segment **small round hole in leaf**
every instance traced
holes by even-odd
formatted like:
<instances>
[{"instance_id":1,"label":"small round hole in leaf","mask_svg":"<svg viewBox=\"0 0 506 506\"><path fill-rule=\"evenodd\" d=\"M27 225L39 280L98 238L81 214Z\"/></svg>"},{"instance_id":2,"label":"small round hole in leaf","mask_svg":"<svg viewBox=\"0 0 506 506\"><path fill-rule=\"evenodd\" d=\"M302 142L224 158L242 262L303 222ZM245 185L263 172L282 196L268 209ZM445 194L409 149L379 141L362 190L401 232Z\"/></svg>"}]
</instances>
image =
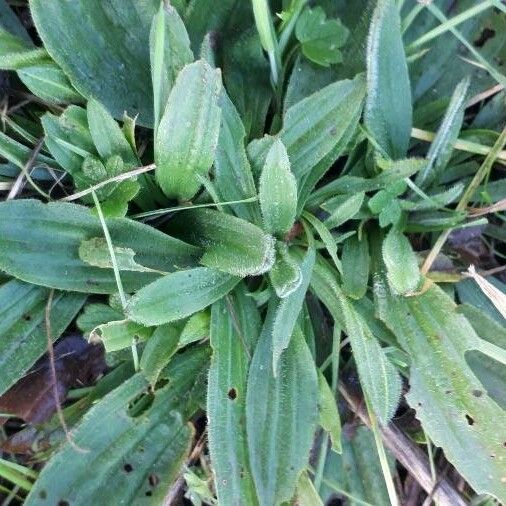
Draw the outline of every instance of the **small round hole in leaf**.
<instances>
[{"instance_id":1,"label":"small round hole in leaf","mask_svg":"<svg viewBox=\"0 0 506 506\"><path fill-rule=\"evenodd\" d=\"M123 467L124 471L127 473L131 473L133 471L133 467L130 463L126 463Z\"/></svg>"},{"instance_id":2,"label":"small round hole in leaf","mask_svg":"<svg viewBox=\"0 0 506 506\"><path fill-rule=\"evenodd\" d=\"M470 415L466 414L465 415L468 425L472 426L475 423L473 418Z\"/></svg>"},{"instance_id":3,"label":"small round hole in leaf","mask_svg":"<svg viewBox=\"0 0 506 506\"><path fill-rule=\"evenodd\" d=\"M228 395L229 399L234 400L237 398L237 392L235 388L231 388L228 392Z\"/></svg>"}]
</instances>

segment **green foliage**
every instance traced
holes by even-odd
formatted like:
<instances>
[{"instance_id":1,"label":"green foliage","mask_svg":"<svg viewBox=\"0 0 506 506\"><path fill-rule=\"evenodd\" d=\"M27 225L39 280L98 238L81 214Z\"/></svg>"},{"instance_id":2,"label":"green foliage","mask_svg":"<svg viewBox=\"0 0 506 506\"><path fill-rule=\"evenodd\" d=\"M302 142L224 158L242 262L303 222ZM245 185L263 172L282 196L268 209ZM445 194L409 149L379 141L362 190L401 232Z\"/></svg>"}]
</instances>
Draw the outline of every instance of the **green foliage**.
<instances>
[{"instance_id":1,"label":"green foliage","mask_svg":"<svg viewBox=\"0 0 506 506\"><path fill-rule=\"evenodd\" d=\"M161 188L167 196L187 200L193 197L201 185L198 176L206 175L212 165L219 134L220 112L217 102L221 86L220 73L201 60L185 66L178 76L171 91L159 125L155 142L155 160L157 164L156 176Z\"/></svg>"},{"instance_id":2,"label":"green foliage","mask_svg":"<svg viewBox=\"0 0 506 506\"><path fill-rule=\"evenodd\" d=\"M301 44L302 48L302 53L310 60L318 64L325 66L342 62L342 54L338 49L344 45L349 34L348 29L338 20L333 19L327 20L324 10L319 6L314 9L306 9L297 21L295 32L297 38Z\"/></svg>"},{"instance_id":3,"label":"green foliage","mask_svg":"<svg viewBox=\"0 0 506 506\"><path fill-rule=\"evenodd\" d=\"M498 0L410 2L391 0L170 0L0 0L0 65L4 95L0 143L0 271L0 403L14 412L1 414L0 496L28 505L149 504L188 501L193 504L261 506L400 503L481 504L484 499L505 503L506 337L504 330L504 166L506 162L504 120L505 7ZM103 378L64 366L80 349L51 358L50 340L57 350L78 340L109 367ZM26 404L37 411L50 406L48 421L36 424L21 412ZM8 419L22 414L25 425Z\"/></svg>"}]
</instances>

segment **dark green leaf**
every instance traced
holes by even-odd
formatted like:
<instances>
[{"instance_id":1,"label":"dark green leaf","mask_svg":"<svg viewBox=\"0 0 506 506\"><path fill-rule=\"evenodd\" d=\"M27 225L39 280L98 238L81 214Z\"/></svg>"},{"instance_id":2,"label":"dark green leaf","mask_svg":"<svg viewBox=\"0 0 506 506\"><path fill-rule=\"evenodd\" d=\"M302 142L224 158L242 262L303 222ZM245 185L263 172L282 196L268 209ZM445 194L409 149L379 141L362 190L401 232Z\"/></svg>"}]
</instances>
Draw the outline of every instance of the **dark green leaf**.
<instances>
[{"instance_id":1,"label":"dark green leaf","mask_svg":"<svg viewBox=\"0 0 506 506\"><path fill-rule=\"evenodd\" d=\"M49 295L49 290L16 280L12 280L0 287L0 367L2 371L0 378L0 395L21 378L42 354L46 351L47 341L45 322L45 310ZM51 328L53 340L58 338L64 332L86 300L86 295L56 292L53 298L53 303L51 307Z\"/></svg>"},{"instance_id":2,"label":"dark green leaf","mask_svg":"<svg viewBox=\"0 0 506 506\"><path fill-rule=\"evenodd\" d=\"M115 117L120 118L126 110L131 117L139 113L139 124L151 127L153 120L153 102L150 79L149 56L149 29L153 18L159 6L159 0L147 0L140 3L133 0L77 0L63 3L59 0L30 0L30 10L38 32L47 50L51 56L69 77L72 84L82 95L88 98L93 97L101 101Z\"/></svg>"},{"instance_id":3,"label":"dark green leaf","mask_svg":"<svg viewBox=\"0 0 506 506\"><path fill-rule=\"evenodd\" d=\"M88 208L68 203L54 203L46 204L33 200L13 200L0 204L0 269L27 282L60 289L96 293L115 293L117 288L112 269L95 267L85 263L79 257L78 250L83 241L96 237L103 237L103 231L99 221ZM185 266L194 265L197 249L145 225L121 218L107 220L107 224L114 246L134 250L138 263L158 271L169 272ZM159 277L156 273L124 271L121 276L125 290L132 291Z\"/></svg>"},{"instance_id":4,"label":"dark green leaf","mask_svg":"<svg viewBox=\"0 0 506 506\"><path fill-rule=\"evenodd\" d=\"M370 28L367 51L367 96L365 112L365 123L368 129L386 155L394 159L405 157L408 147L411 133L412 119L411 92L407 65L401 35L400 18L396 0L379 0L375 9Z\"/></svg>"},{"instance_id":5,"label":"dark green leaf","mask_svg":"<svg viewBox=\"0 0 506 506\"><path fill-rule=\"evenodd\" d=\"M273 506L290 500L294 494L298 476L307 464L317 420L318 381L314 363L301 331L296 328L289 345L279 360L277 377L273 375L272 328L276 306L271 305L251 364L248 378L246 404L246 424L251 466L260 506Z\"/></svg>"},{"instance_id":6,"label":"dark green leaf","mask_svg":"<svg viewBox=\"0 0 506 506\"><path fill-rule=\"evenodd\" d=\"M249 365L260 327L260 318L253 299L247 296L243 286L239 286L234 293L213 304L211 312L211 344L213 351L209 376L207 404L210 455L214 471L219 504L229 504L249 506L257 504L256 494L249 464L249 454L244 423L246 412L246 388Z\"/></svg>"},{"instance_id":7,"label":"dark green leaf","mask_svg":"<svg viewBox=\"0 0 506 506\"><path fill-rule=\"evenodd\" d=\"M367 235L363 234L361 239L356 235L349 238L344 242L342 256L342 272L343 292L348 296L354 299L359 299L363 297L367 291L368 283L370 262L369 249Z\"/></svg>"}]
</instances>

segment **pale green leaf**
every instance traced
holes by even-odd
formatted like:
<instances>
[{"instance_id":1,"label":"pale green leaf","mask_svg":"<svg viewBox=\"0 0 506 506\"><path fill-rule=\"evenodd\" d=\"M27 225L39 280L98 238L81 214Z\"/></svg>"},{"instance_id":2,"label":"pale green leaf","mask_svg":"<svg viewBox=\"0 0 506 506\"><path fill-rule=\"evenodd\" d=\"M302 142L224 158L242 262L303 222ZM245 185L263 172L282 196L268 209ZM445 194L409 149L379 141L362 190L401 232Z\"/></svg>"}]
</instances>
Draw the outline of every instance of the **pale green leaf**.
<instances>
[{"instance_id":1,"label":"pale green leaf","mask_svg":"<svg viewBox=\"0 0 506 506\"><path fill-rule=\"evenodd\" d=\"M341 422L335 396L321 371L318 371L319 393L319 406L320 420L319 422L322 428L330 435L332 443L332 447L336 452L341 453Z\"/></svg>"},{"instance_id":2,"label":"pale green leaf","mask_svg":"<svg viewBox=\"0 0 506 506\"><path fill-rule=\"evenodd\" d=\"M204 254L200 260L203 265L226 272L233 275L242 277L264 273L272 267L275 257L275 241L273 237L265 233L257 226L228 214L204 208L185 211L172 219L169 228L172 233L190 243L203 248ZM187 227L190 222L192 227Z\"/></svg>"},{"instance_id":3,"label":"pale green leaf","mask_svg":"<svg viewBox=\"0 0 506 506\"><path fill-rule=\"evenodd\" d=\"M302 274L299 266L296 261L292 258L287 247L286 243L279 241L276 244L276 259L269 273L269 277L278 297L282 299L288 296L296 290L300 285L302 281Z\"/></svg>"},{"instance_id":4,"label":"pale green leaf","mask_svg":"<svg viewBox=\"0 0 506 506\"><path fill-rule=\"evenodd\" d=\"M324 223L328 229L337 228L347 221L351 219L359 212L365 197L364 191L346 198L340 202L338 204L331 212L330 216L326 219Z\"/></svg>"},{"instance_id":5,"label":"pale green leaf","mask_svg":"<svg viewBox=\"0 0 506 506\"><path fill-rule=\"evenodd\" d=\"M272 353L273 351L272 363L274 376L277 375L280 358L285 350L289 345L291 339L299 317L310 281L316 253L314 248L310 248L306 254L300 265L300 269L302 277L300 284L290 295L280 300L279 304L276 310L272 327Z\"/></svg>"},{"instance_id":6,"label":"pale green leaf","mask_svg":"<svg viewBox=\"0 0 506 506\"><path fill-rule=\"evenodd\" d=\"M425 188L429 186L441 176L451 157L454 144L458 137L463 122L466 102L466 98L470 83L470 78L466 78L457 85L440 126L427 154L428 163L424 169L418 173L414 183L421 188Z\"/></svg>"},{"instance_id":7,"label":"pale green leaf","mask_svg":"<svg viewBox=\"0 0 506 506\"><path fill-rule=\"evenodd\" d=\"M394 159L405 157L409 143L412 125L412 114L411 93L408 69L401 35L399 11L396 0L378 0L370 26L367 50L367 97L365 111L365 124L369 131L386 155Z\"/></svg>"},{"instance_id":8,"label":"pale green leaf","mask_svg":"<svg viewBox=\"0 0 506 506\"><path fill-rule=\"evenodd\" d=\"M223 201L234 201L246 199L256 196L256 188L244 145L246 134L241 118L226 92L223 89L219 101L221 112L221 122L215 161L215 183L219 195ZM252 202L247 204L234 204L232 207L236 215L251 222L259 224L260 218L257 204Z\"/></svg>"},{"instance_id":9,"label":"pale green leaf","mask_svg":"<svg viewBox=\"0 0 506 506\"><path fill-rule=\"evenodd\" d=\"M200 60L184 67L179 74L172 89L156 135L155 144L156 178L166 196L190 200L202 185L197 176L205 176L212 165L219 134L221 112L217 103L221 87L220 71L212 68L207 62Z\"/></svg>"},{"instance_id":10,"label":"pale green leaf","mask_svg":"<svg viewBox=\"0 0 506 506\"><path fill-rule=\"evenodd\" d=\"M101 268L106 268L111 269L113 266L108 246L105 238L101 237L96 237L81 242L78 250L79 258L84 262L89 265ZM132 248L113 247L116 263L119 270L143 272L157 272L160 274L168 274L165 272L161 272L141 265L135 261L135 252Z\"/></svg>"},{"instance_id":11,"label":"pale green leaf","mask_svg":"<svg viewBox=\"0 0 506 506\"><path fill-rule=\"evenodd\" d=\"M295 220L297 208L297 183L295 178L291 171L290 163L286 149L281 140L277 139L272 145L267 155L260 179L259 188L259 199L262 212L264 227L266 231L273 234L282 235L289 231Z\"/></svg>"},{"instance_id":12,"label":"pale green leaf","mask_svg":"<svg viewBox=\"0 0 506 506\"><path fill-rule=\"evenodd\" d=\"M119 155L125 164L125 170L133 167L137 165L137 158L119 125L101 103L94 99L90 99L87 105L87 115L89 130L97 151L104 161L115 155Z\"/></svg>"},{"instance_id":13,"label":"pale green leaf","mask_svg":"<svg viewBox=\"0 0 506 506\"><path fill-rule=\"evenodd\" d=\"M102 342L107 352L112 352L124 349L130 347L138 341L143 341L151 335L152 330L137 323L129 320L120 320L116 321L111 321L100 325L91 331L90 340L94 342Z\"/></svg>"},{"instance_id":14,"label":"pale green leaf","mask_svg":"<svg viewBox=\"0 0 506 506\"><path fill-rule=\"evenodd\" d=\"M143 351L140 363L140 368L145 376L154 388L161 372L168 364L173 354L177 351L180 335L180 330L174 324L167 324L157 327L147 341Z\"/></svg>"},{"instance_id":15,"label":"pale green leaf","mask_svg":"<svg viewBox=\"0 0 506 506\"><path fill-rule=\"evenodd\" d=\"M299 506L323 506L323 503L311 480L310 479L307 472L303 472L301 475L297 484L297 499L296 504Z\"/></svg>"},{"instance_id":16,"label":"pale green leaf","mask_svg":"<svg viewBox=\"0 0 506 506\"><path fill-rule=\"evenodd\" d=\"M139 290L130 300L127 307L127 314L130 319L145 325L158 325L182 319L205 308L231 291L241 279L206 267L198 267L193 269L180 271L165 276Z\"/></svg>"},{"instance_id":17,"label":"pale green leaf","mask_svg":"<svg viewBox=\"0 0 506 506\"><path fill-rule=\"evenodd\" d=\"M387 269L387 275L389 283L395 293L402 294L408 294L414 292L417 288L420 282L421 278L416 255L413 250L409 241L398 229L392 228L389 232L384 240L382 248L382 254L383 260Z\"/></svg>"},{"instance_id":18,"label":"pale green leaf","mask_svg":"<svg viewBox=\"0 0 506 506\"><path fill-rule=\"evenodd\" d=\"M210 316L208 311L201 311L190 316L182 330L179 341L179 347L183 347L192 343L209 337L210 327Z\"/></svg>"},{"instance_id":19,"label":"pale green leaf","mask_svg":"<svg viewBox=\"0 0 506 506\"><path fill-rule=\"evenodd\" d=\"M348 29L337 19L327 19L324 11L320 6L313 9L306 9L301 15L297 21L295 30L295 34L302 47L302 53L310 60L318 64L325 66L332 64L338 63L342 61L342 54L339 50L344 44L349 34Z\"/></svg>"}]
</instances>

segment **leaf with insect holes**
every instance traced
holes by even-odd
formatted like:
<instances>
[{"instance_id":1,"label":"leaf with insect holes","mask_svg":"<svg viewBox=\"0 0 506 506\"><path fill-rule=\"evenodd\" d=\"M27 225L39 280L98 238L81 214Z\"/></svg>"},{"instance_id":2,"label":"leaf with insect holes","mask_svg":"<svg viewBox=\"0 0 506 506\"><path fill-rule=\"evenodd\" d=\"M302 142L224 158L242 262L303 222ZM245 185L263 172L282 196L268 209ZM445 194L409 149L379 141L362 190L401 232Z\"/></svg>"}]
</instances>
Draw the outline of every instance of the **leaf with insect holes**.
<instances>
[{"instance_id":1,"label":"leaf with insect holes","mask_svg":"<svg viewBox=\"0 0 506 506\"><path fill-rule=\"evenodd\" d=\"M382 248L382 255L387 271L387 275L389 283L393 291L398 294L406 294L414 292L417 288L420 282L421 278L416 255L413 250L409 241L398 229L392 228L389 232L384 240Z\"/></svg>"},{"instance_id":2,"label":"leaf with insect holes","mask_svg":"<svg viewBox=\"0 0 506 506\"><path fill-rule=\"evenodd\" d=\"M254 301L248 294L242 283L231 295L214 303L211 309L211 321L210 338L213 352L209 374L207 403L209 442L210 455L215 477L215 485L219 503L249 506L258 503L249 465L249 453L244 418L246 414L246 386L250 361L260 330L261 322L259 312Z\"/></svg>"},{"instance_id":3,"label":"leaf with insect holes","mask_svg":"<svg viewBox=\"0 0 506 506\"><path fill-rule=\"evenodd\" d=\"M337 63L342 62L342 54L338 49L344 45L349 34L348 29L337 19L327 19L324 11L320 6L313 9L307 9L303 11L296 23L295 34L301 45L303 54L310 60L320 65L326 66Z\"/></svg>"},{"instance_id":4,"label":"leaf with insect holes","mask_svg":"<svg viewBox=\"0 0 506 506\"><path fill-rule=\"evenodd\" d=\"M277 505L292 498L299 474L308 464L309 455L318 418L318 382L315 364L300 328L296 327L288 347L280 357L277 376L273 373L272 329L276 306L271 302L265 321L251 364L248 377L246 401L246 426L251 468L260 505L265 506Z\"/></svg>"},{"instance_id":5,"label":"leaf with insect holes","mask_svg":"<svg viewBox=\"0 0 506 506\"><path fill-rule=\"evenodd\" d=\"M260 179L259 193L259 197L265 231L278 235L286 234L294 224L297 208L297 183L295 178L291 171L290 163L286 149L281 140L277 139L269 149Z\"/></svg>"},{"instance_id":6,"label":"leaf with insect holes","mask_svg":"<svg viewBox=\"0 0 506 506\"><path fill-rule=\"evenodd\" d=\"M367 47L367 95L364 118L366 127L387 156L395 160L405 156L408 148L412 125L412 115L411 92L408 70L402 39L401 32L399 9L395 0L379 0L374 11L370 28Z\"/></svg>"},{"instance_id":7,"label":"leaf with insect holes","mask_svg":"<svg viewBox=\"0 0 506 506\"><path fill-rule=\"evenodd\" d=\"M477 350L506 364L506 350L479 338L467 319L457 312L457 306L445 292L434 284L421 295L410 297L396 296L390 293L385 283L379 277L375 284L376 309L380 317L394 333L402 347L410 355L410 390L406 397L409 404L414 409L427 435L435 444L443 449L447 458L469 483L477 493L489 493L501 501L506 500L506 484L504 480L504 463L506 459L506 414L490 397L466 361L469 350Z\"/></svg>"},{"instance_id":8,"label":"leaf with insect holes","mask_svg":"<svg viewBox=\"0 0 506 506\"><path fill-rule=\"evenodd\" d=\"M199 60L184 67L178 75L170 94L158 128L155 143L156 178L164 193L169 197L189 200L195 195L201 185L199 177L207 174L213 162L219 134L221 112L217 102L221 88L221 78L220 71L211 67L207 62Z\"/></svg>"},{"instance_id":9,"label":"leaf with insect holes","mask_svg":"<svg viewBox=\"0 0 506 506\"><path fill-rule=\"evenodd\" d=\"M204 253L201 259L202 264L236 276L242 277L256 275L266 272L272 267L275 257L275 241L273 237L263 232L260 228L237 217L210 209L190 209L172 219L169 225L169 229L175 236L180 237L191 244L202 247ZM193 224L188 228L188 223Z\"/></svg>"},{"instance_id":10,"label":"leaf with insect holes","mask_svg":"<svg viewBox=\"0 0 506 506\"><path fill-rule=\"evenodd\" d=\"M184 318L205 308L231 291L241 279L208 267L198 267L193 269L179 271L163 277L152 283L145 286L134 295L129 301L126 313L130 319L141 324L150 326L173 322Z\"/></svg>"},{"instance_id":11,"label":"leaf with insect holes","mask_svg":"<svg viewBox=\"0 0 506 506\"><path fill-rule=\"evenodd\" d=\"M46 351L47 345L45 322L45 311L49 295L48 289L13 279L0 286L0 365L2 372L0 376L0 395L21 378L42 354ZM51 309L51 326L53 339L57 339L72 321L83 305L86 299L85 295L75 293L55 292Z\"/></svg>"},{"instance_id":12,"label":"leaf with insect holes","mask_svg":"<svg viewBox=\"0 0 506 506\"><path fill-rule=\"evenodd\" d=\"M93 504L113 504L118 501L125 504L153 503L160 504L168 490L177 478L190 450L194 431L190 424L184 423L197 411L190 394L196 377L205 366L206 355L200 349L184 353L179 367L169 367L170 384L152 394L152 402L144 405L145 409L139 412L143 400L147 401L148 382L141 373L134 375L95 404L72 432L72 441L68 441L53 456L42 472L26 501L27 505L48 506L64 501L77 506ZM90 469L94 469L94 478L86 487L82 486ZM75 445L84 450L76 455Z\"/></svg>"},{"instance_id":13,"label":"leaf with insect holes","mask_svg":"<svg viewBox=\"0 0 506 506\"><path fill-rule=\"evenodd\" d=\"M150 59L154 101L154 128L157 129L161 116L166 104L173 84L180 70L186 65L193 61L193 54L190 48L190 41L183 22L177 11L172 5L161 2L160 7L152 22L149 41L150 49Z\"/></svg>"}]
</instances>

